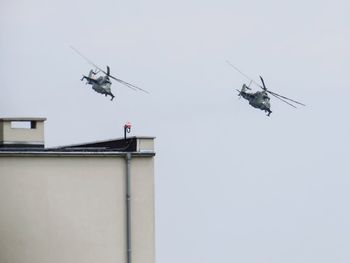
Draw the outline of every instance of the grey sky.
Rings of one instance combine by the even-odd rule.
[[[43,116],[48,118],[46,125],[46,145],[51,146],[121,137],[123,124],[129,120],[133,125],[132,134],[156,136],[156,209],[157,262],[177,263],[182,262],[303,263],[350,262],[350,214],[348,207],[350,180],[349,156],[350,132],[348,99],[350,95],[348,72],[350,64],[349,1],[255,1],[125,1],[45,1],[3,0],[0,12],[0,65],[2,84],[0,100],[0,116]],[[296,110],[272,98],[272,114],[269,118],[261,111],[252,108],[243,100],[239,100],[234,88],[240,88],[245,79],[226,64],[226,58],[256,80],[262,74],[268,89],[303,102],[308,106]],[[111,89],[117,96],[113,102],[94,92],[80,81],[81,76],[90,70],[90,66],[68,47],[72,44],[101,67],[110,66],[113,75],[150,91],[151,95],[131,91],[115,82]]]

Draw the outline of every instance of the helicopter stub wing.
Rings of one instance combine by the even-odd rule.
[[[84,76],[84,80],[85,79],[94,83],[98,83],[97,79],[95,78]]]

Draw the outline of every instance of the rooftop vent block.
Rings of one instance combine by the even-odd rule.
[[[46,118],[0,118],[0,147],[20,147],[18,148],[27,147],[44,148],[44,123],[46,120]]]

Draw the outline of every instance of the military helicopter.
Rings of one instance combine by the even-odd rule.
[[[249,104],[255,108],[261,109],[267,113],[267,117],[268,115],[269,117],[272,112],[270,108],[270,98],[268,94],[270,94],[276,98],[284,102],[292,107],[296,108],[297,107],[291,103],[293,103],[298,104],[303,106],[307,106],[304,104],[294,100],[278,94],[267,89],[263,79],[261,76],[259,76],[262,83],[262,86],[246,75],[228,61],[226,61],[227,63],[244,76],[250,80],[250,81],[249,85],[243,84],[241,90],[235,89],[239,92],[238,96],[248,100]],[[247,92],[247,90],[251,90],[250,86],[252,83],[256,84],[258,86],[263,90],[261,91],[257,91],[254,93]]]
[[[88,76],[83,75],[81,81],[86,80],[86,84],[92,85],[92,89],[96,91],[98,93],[102,94],[106,96],[111,96],[111,102],[115,97],[111,91],[111,87],[112,83],[110,79],[111,78],[126,86],[131,89],[135,91],[142,91],[146,93],[150,93],[149,92],[134,85],[124,81],[111,75],[109,66],[107,66],[107,71],[102,70],[101,68],[96,65],[76,49],[72,46],[70,47],[79,55],[83,58],[90,64],[96,68],[96,71],[90,70]],[[105,75],[97,77],[98,72],[101,72]]]

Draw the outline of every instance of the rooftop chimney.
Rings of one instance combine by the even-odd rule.
[[[17,147],[44,148],[44,121],[46,121],[46,118],[0,118],[0,147]]]

